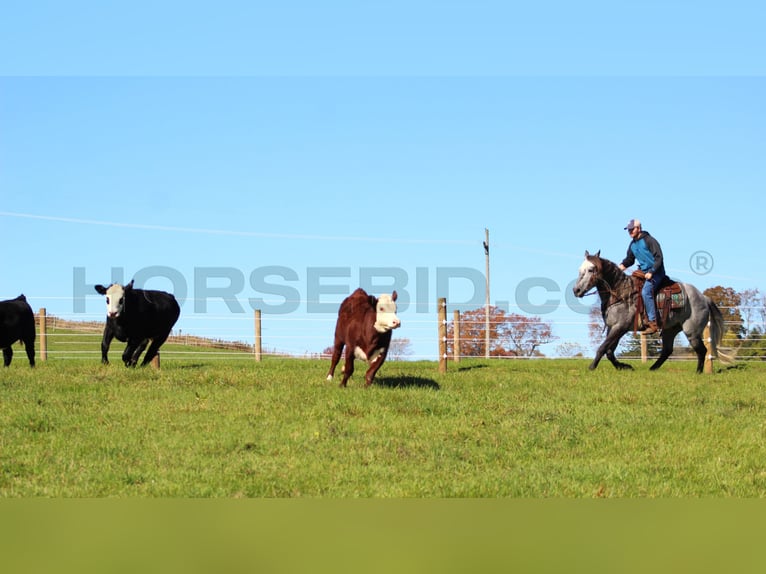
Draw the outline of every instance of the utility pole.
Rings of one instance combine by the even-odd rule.
[[[489,247],[489,230],[485,227],[485,239],[483,244],[485,252],[485,266],[486,288],[485,317],[485,357],[490,358],[490,270]]]

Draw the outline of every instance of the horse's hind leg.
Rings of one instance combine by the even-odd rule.
[[[689,337],[689,341],[690,345],[695,352],[697,356],[697,364],[696,373],[699,374],[703,373],[705,359],[708,352],[707,348],[700,337],[696,336],[697,337]]]
[[[664,329],[662,332],[662,348],[660,356],[654,364],[650,368],[652,371],[660,368],[673,352],[673,345],[675,338],[680,331],[679,327],[674,329]]]

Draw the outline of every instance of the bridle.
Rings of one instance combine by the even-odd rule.
[[[603,284],[605,288],[604,291],[608,292],[609,298],[606,305],[606,308],[613,306],[622,302],[628,303],[634,294],[632,289],[625,294],[622,294],[604,278],[603,278],[599,272],[599,276],[594,287],[600,296],[602,292],[599,288],[599,283]],[[603,296],[602,301],[603,303]]]

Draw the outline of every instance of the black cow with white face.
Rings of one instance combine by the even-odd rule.
[[[108,364],[108,349],[113,338],[127,343],[122,359],[126,366],[133,367],[137,365],[140,355],[149,344],[141,366],[148,364],[158,354],[160,346],[166,341],[180,314],[180,308],[174,296],[167,292],[134,288],[132,279],[128,285],[113,284],[107,287],[96,285],[95,290],[99,293],[106,296],[107,314],[101,347],[102,353],[102,363]]]
[[[8,367],[11,363],[13,354],[12,345],[19,340],[24,346],[31,367],[35,367],[35,353],[34,344],[36,336],[34,313],[23,294],[13,300],[0,301],[0,348],[2,348],[4,366]]]

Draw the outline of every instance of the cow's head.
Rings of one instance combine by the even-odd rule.
[[[133,288],[133,279],[131,282],[125,286],[115,283],[107,287],[100,285],[95,285],[95,290],[99,293],[106,296],[107,316],[110,318],[116,318],[125,310],[125,293]]]
[[[393,291],[391,295],[385,294],[381,295],[377,300],[375,305],[376,309],[376,320],[374,326],[379,333],[384,333],[399,327],[401,323],[399,319],[396,315],[397,308],[396,304],[397,296],[397,292]]]

